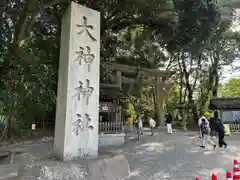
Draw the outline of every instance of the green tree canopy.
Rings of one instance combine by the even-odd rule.
[[[163,1],[157,0],[73,0],[73,1],[101,12],[101,62],[113,61],[134,66],[140,66],[153,69],[157,69],[166,65],[171,58],[175,63],[180,50],[185,62],[192,57],[192,53],[203,52],[206,45],[218,31],[219,24],[224,17],[222,7],[214,0],[167,0]],[[3,113],[13,116],[18,122],[25,121],[31,122],[32,119],[48,118],[50,113],[54,117],[57,85],[59,53],[60,47],[61,19],[65,11],[71,0],[8,0],[6,5],[1,8],[0,15],[0,83],[1,90],[0,99],[4,107]],[[112,75],[110,71],[101,71],[101,80]],[[151,96],[149,91],[150,87],[146,86],[143,99],[147,100],[146,96]],[[143,96],[143,86],[139,84],[139,91],[133,91],[138,92],[139,97]],[[189,71],[186,77],[190,76],[193,72]],[[189,53],[187,57],[185,53]]]
[[[220,89],[221,95],[221,96],[226,97],[235,97],[240,96],[240,78],[233,78],[229,80],[228,81],[226,84],[222,85]]]

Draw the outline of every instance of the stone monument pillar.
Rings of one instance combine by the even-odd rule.
[[[96,158],[98,155],[98,133],[99,111],[99,90],[100,44],[100,13],[96,11],[72,2],[63,17],[62,22],[61,45],[59,66],[58,87],[56,118],[54,144],[54,152],[57,157],[65,161],[81,158]]]

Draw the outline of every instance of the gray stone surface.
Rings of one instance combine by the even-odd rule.
[[[68,161],[80,158],[97,158],[98,154],[98,134],[99,112],[99,92],[100,60],[100,12],[99,12],[76,3],[72,1],[65,13],[62,19],[61,38],[61,43],[58,80],[58,92],[56,110],[56,116],[54,142],[54,152],[57,157],[65,161]]]
[[[93,161],[88,164],[89,175],[89,179],[92,180],[121,180],[129,176],[130,170],[128,162],[124,156],[122,155],[112,155],[112,157],[102,157],[102,159],[96,162],[97,161]]]
[[[103,147],[104,146],[117,146],[121,145],[125,143],[125,134],[123,133],[119,134],[100,134],[99,137],[99,146]]]
[[[12,164],[8,165],[0,165],[0,180],[11,180],[17,176],[17,173],[19,166],[18,164]]]
[[[15,155],[13,161],[29,162],[32,162],[36,160],[37,158],[38,157],[31,155],[33,154],[27,153],[22,153],[24,154]]]
[[[50,161],[38,162],[26,165],[19,168],[18,173],[18,180],[118,180],[123,179],[129,176],[129,171],[130,173],[128,162],[123,155],[116,155],[111,153],[109,156],[109,154],[101,157],[97,160],[92,160],[81,162],[70,162]]]
[[[28,164],[21,167],[20,168],[18,171],[18,179],[21,180],[37,180],[35,179],[42,180],[53,180],[53,173],[48,165],[36,163],[34,164]]]

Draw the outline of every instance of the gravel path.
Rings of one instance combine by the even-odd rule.
[[[226,170],[232,170],[232,163],[235,158],[240,160],[240,135],[233,135],[230,137],[225,137],[229,145],[227,149],[223,149],[217,148],[214,152],[211,146],[209,146],[205,149],[200,148],[200,139],[196,136],[196,132],[176,132],[172,135],[165,134],[164,132],[159,132],[154,136],[149,136],[149,131],[146,134],[142,136],[140,141],[138,141],[133,137],[128,137],[127,143],[118,147],[108,147],[108,149],[115,151],[119,151],[125,155],[129,162],[131,170],[131,176],[125,180],[192,180],[196,177],[206,180],[211,178],[210,177],[213,172],[218,174],[219,180],[224,179]],[[36,157],[42,157],[48,155],[52,148],[52,141],[48,141],[46,142],[39,142],[17,145],[16,148],[26,149],[26,152]],[[12,177],[16,175],[16,171],[18,164],[14,164],[12,165],[0,165],[0,179],[7,179],[7,176]]]

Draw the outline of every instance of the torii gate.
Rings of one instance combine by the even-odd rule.
[[[163,82],[164,78],[165,80],[169,78],[174,74],[175,74],[175,71],[167,71],[152,69],[134,67],[126,65],[115,63],[103,63],[104,67],[109,70],[117,72],[116,73],[116,82],[120,88],[122,87],[122,83],[131,83],[133,84],[137,80],[133,78],[129,78],[122,76],[122,72],[127,73],[133,73],[140,72],[144,75],[148,77],[153,77],[150,81],[151,84],[156,86],[156,107],[157,111],[158,123],[160,125],[164,124],[164,113],[162,105],[161,97],[160,93],[164,93],[163,88],[164,87],[166,92],[167,91],[172,87]],[[145,82],[149,82],[149,79],[144,79]]]

